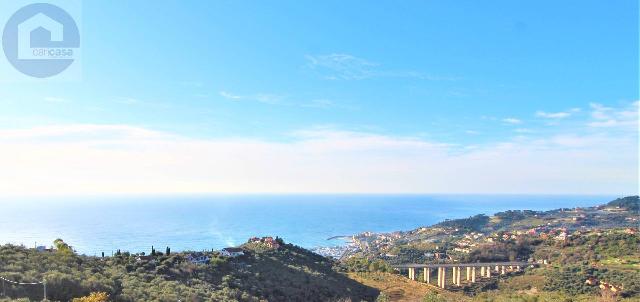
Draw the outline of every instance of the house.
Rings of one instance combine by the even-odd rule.
[[[565,232],[562,232],[554,238],[557,241],[565,241],[567,240],[568,236]]]
[[[55,252],[56,250],[52,247],[53,248],[48,248],[45,246],[37,246],[36,249],[38,252]]]
[[[277,249],[280,247],[280,243],[275,239],[274,238],[269,236],[270,237],[265,237],[261,238],[253,237],[249,239],[249,243],[256,243],[264,246],[271,249]]]
[[[264,237],[263,239],[263,243],[268,247],[274,249],[278,249],[280,246],[280,244],[272,237]]]
[[[193,264],[205,264],[209,263],[210,259],[208,256],[202,253],[194,253],[187,255],[186,258],[187,261]]]
[[[139,255],[138,257],[137,255],[136,261],[139,262],[146,261],[154,263],[155,262],[155,258],[156,257],[152,256]]]
[[[228,247],[227,248],[223,248],[220,252],[221,255],[227,257],[237,257],[242,256],[244,255],[244,251],[240,248]]]

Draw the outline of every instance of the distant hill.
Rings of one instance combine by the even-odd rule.
[[[91,257],[59,252],[41,252],[23,247],[10,245],[0,246],[0,276],[16,281],[29,282],[46,278],[48,285],[48,299],[56,301],[67,301],[77,297],[85,296],[92,292],[107,292],[113,302],[148,301],[342,301],[373,301],[378,296],[378,291],[350,279],[332,269],[333,261],[287,243],[276,249],[256,249],[248,245],[243,247],[245,255],[234,258],[222,257],[216,252],[200,254],[210,258],[209,264],[192,264],[186,259],[188,253],[173,253],[166,255],[156,252],[154,256],[141,257],[125,253],[112,257]],[[42,286],[9,286],[6,290],[10,298],[28,297],[34,301],[42,300]]]
[[[542,225],[572,229],[576,229],[583,226],[593,228],[601,227],[606,229],[616,227],[635,227],[637,223],[627,219],[637,214],[640,209],[640,203],[639,196],[628,196],[608,202],[604,205],[597,207],[593,207],[570,209],[559,209],[547,211],[517,210],[512,210],[496,213],[492,217],[482,214],[460,219],[447,220],[433,225],[433,227],[455,228],[462,232],[474,231],[481,232],[487,232],[521,230]],[[603,212],[597,209],[618,208],[625,211],[619,213]]]
[[[632,211],[636,211],[636,212],[640,210],[640,200],[639,196],[635,195],[637,196],[628,196],[623,198],[619,198],[608,203],[607,206],[614,207],[618,207],[626,209]]]

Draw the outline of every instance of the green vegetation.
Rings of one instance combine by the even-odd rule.
[[[437,293],[432,291],[433,292],[429,292],[423,299],[423,302],[446,302],[446,299]]]
[[[394,270],[384,261],[376,259],[372,260],[365,258],[353,257],[339,263],[339,268],[345,272],[354,272],[358,273],[365,272],[391,272]]]
[[[524,238],[520,238],[516,240],[509,240],[489,245],[482,245],[472,250],[463,261],[466,262],[481,262],[506,261],[527,260],[533,252],[536,246],[540,244],[540,240]]]
[[[604,261],[609,261],[612,259],[624,260],[618,262],[621,268],[634,269],[639,269],[640,255],[640,237],[636,234],[628,234],[621,230],[610,230],[602,233],[591,233],[583,235],[577,235],[569,237],[564,241],[546,240],[535,252],[534,257],[540,259],[549,259],[550,262],[559,265],[570,265],[590,263],[602,265]]]
[[[601,206],[543,211],[520,210],[499,212],[492,216],[478,215],[462,219],[448,220],[429,227],[422,227],[411,231],[382,234],[366,234],[354,237],[358,245],[367,248],[352,251],[345,263],[353,271],[358,272],[358,280],[371,284],[389,294],[395,293],[386,289],[389,278],[380,281],[367,275],[367,264],[379,258],[391,264],[412,263],[456,263],[477,262],[530,261],[540,266],[534,269],[528,267],[525,272],[509,272],[504,276],[498,273],[473,284],[464,284],[459,288],[451,288],[458,296],[454,297],[444,296],[438,298],[432,293],[427,299],[445,299],[441,301],[575,301],[640,301],[640,263],[640,236],[638,232],[638,195],[617,199]],[[396,293],[406,289],[409,285],[397,285]]]
[[[155,257],[144,260],[125,252],[113,257],[101,258],[76,255],[66,249],[55,252],[42,252],[18,246],[8,245],[0,246],[0,275],[12,280],[26,282],[47,279],[48,299],[55,301],[69,301],[75,298],[86,297],[85,301],[92,301],[91,293],[102,292],[110,296],[109,301],[266,301],[335,301],[348,299],[352,301],[374,301],[379,291],[358,283],[333,270],[333,261],[298,247],[289,244],[267,251],[256,251],[246,247],[244,256],[236,258],[224,258],[215,253],[206,253],[211,259],[208,264],[197,265],[186,261],[186,253],[171,253],[167,255],[154,250]],[[26,297],[36,302],[42,300],[42,285],[36,286],[8,286],[6,290],[9,297],[20,298]]]
[[[489,223],[490,219],[489,217],[483,214],[480,214],[467,218],[451,220],[447,220],[443,222],[439,223],[434,226],[439,227],[445,227],[458,229],[464,231],[480,231]]]
[[[608,203],[607,206],[614,207],[618,207],[632,211],[638,212],[640,209],[640,197],[638,196],[628,196],[623,198],[619,198]]]
[[[561,267],[554,267],[544,270],[544,274],[546,278],[545,291],[555,291],[565,293],[570,295],[589,294],[596,294],[600,292],[600,287],[585,284],[585,280],[592,278],[620,286],[622,288],[621,295],[626,297],[640,295],[640,276],[637,271],[630,271],[612,270],[588,266],[565,266]]]

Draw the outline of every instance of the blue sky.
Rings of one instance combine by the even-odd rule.
[[[67,142],[77,140],[81,146],[106,135],[113,149],[156,148],[157,139],[177,149],[146,164],[178,177],[158,180],[148,187],[123,184],[117,171],[89,182],[87,192],[154,192],[161,188],[171,192],[395,192],[588,193],[637,193],[638,1],[491,1],[410,1],[398,2],[338,1],[161,1],[83,1],[82,6],[82,82],[64,83],[52,81],[0,84],[0,127],[12,152],[4,155],[8,162],[19,153],[17,137],[28,137],[33,150],[54,141],[64,154],[81,154],[73,158],[52,156],[51,160],[66,163],[58,167],[12,164],[14,172],[32,169],[51,176],[62,174],[65,182],[45,186],[52,190],[63,186],[61,193],[72,193],[77,185],[104,166],[80,166],[78,158],[105,151],[103,143],[90,152]],[[536,174],[528,178],[518,178],[511,183],[497,176],[490,186],[476,184],[477,177],[456,181],[456,174],[434,181],[444,175],[433,159],[471,167],[467,174],[503,173],[508,180],[515,174]],[[36,190],[36,180],[26,178],[4,191],[20,194]],[[123,151],[126,155],[110,154],[113,166],[126,168],[138,155]],[[561,167],[543,167],[549,158],[579,158],[588,153],[581,161],[566,163]],[[198,163],[215,170],[234,170],[234,177],[197,170]],[[220,152],[214,160],[200,153],[213,143]],[[334,147],[357,143],[349,155],[335,153]],[[151,134],[154,141],[149,147],[140,142],[139,133]],[[620,154],[616,162],[606,157],[605,144]],[[167,158],[194,160],[184,163],[167,164]],[[480,158],[487,166],[463,163]],[[558,175],[562,186],[553,185],[556,180],[543,175]],[[328,179],[337,174],[345,176],[334,184]],[[137,178],[149,177],[141,165]],[[254,152],[236,153],[247,147],[255,146]],[[175,146],[183,141],[198,147]]]

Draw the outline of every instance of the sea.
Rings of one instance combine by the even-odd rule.
[[[110,255],[117,250],[133,252],[149,252],[152,246],[163,252],[167,246],[173,251],[200,251],[240,245],[251,237],[278,236],[289,242],[309,249],[341,245],[345,242],[328,238],[370,232],[408,231],[423,226],[428,226],[446,219],[463,218],[478,214],[490,214],[507,210],[544,210],[591,206],[602,204],[621,196],[535,195],[318,195],[205,195],[131,196],[8,198],[0,198],[0,243],[22,244],[28,247],[51,246],[54,239],[61,238],[79,253],[89,255]]]

